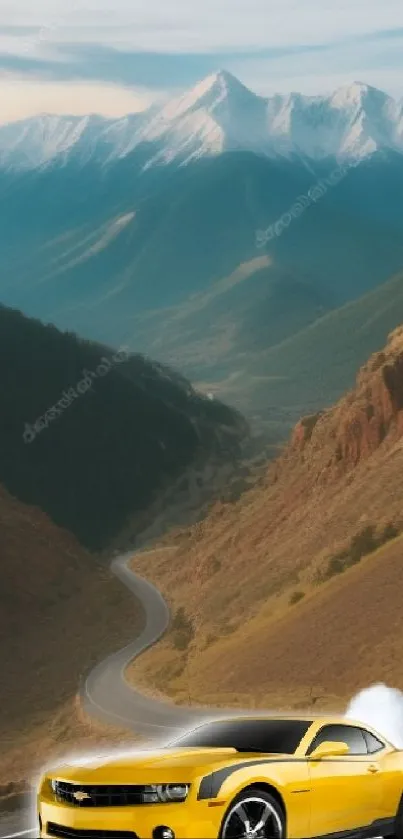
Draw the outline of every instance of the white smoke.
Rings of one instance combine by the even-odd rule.
[[[403,749],[403,694],[400,690],[386,686],[385,684],[379,683],[365,689],[354,696],[348,706],[345,716],[368,725],[375,729],[397,748]]]

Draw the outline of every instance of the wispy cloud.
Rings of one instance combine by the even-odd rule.
[[[52,20],[59,19],[64,27],[76,26],[87,30],[86,41],[90,29],[95,40],[111,46],[119,42],[131,47],[148,51],[185,52],[219,51],[225,49],[259,48],[305,44],[326,43],[344,38],[379,31],[392,31],[403,25],[403,7],[400,0],[339,0],[337,5],[331,0],[265,0],[222,0],[172,0],[169,4],[164,0],[98,0],[90,4],[85,0],[72,0],[67,8],[64,0],[36,0],[35,5],[29,0],[14,0],[3,5],[0,11],[0,25],[30,25],[42,26]]]
[[[271,94],[279,90],[283,92],[298,91],[311,94],[331,91],[354,80],[359,80],[380,88],[400,99],[403,95],[403,30],[397,30],[396,32],[372,33],[356,38],[347,38],[340,41],[319,45],[314,49],[267,55],[260,54],[250,57],[243,57],[233,62],[233,72],[237,74],[241,73],[255,91],[262,94]]]
[[[387,89],[395,95],[402,95],[403,4],[398,0],[345,0],[295,0],[236,0],[173,0],[120,0],[72,0],[68,7],[60,0],[14,0],[0,7],[0,70],[43,83],[76,84],[81,80],[86,83],[133,88],[135,93],[147,89],[149,102],[160,94],[162,85],[168,94],[188,87],[207,74],[224,66],[259,93],[285,92],[294,89],[310,92],[321,92],[357,78]]]

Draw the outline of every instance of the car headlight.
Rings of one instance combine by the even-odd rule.
[[[173,784],[151,785],[144,788],[143,797],[144,803],[157,803],[180,802],[185,801],[189,793],[190,785],[179,783],[177,784]]]

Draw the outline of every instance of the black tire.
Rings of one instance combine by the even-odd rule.
[[[394,833],[387,839],[403,839],[403,796],[402,796],[397,813],[395,822]]]
[[[263,789],[251,788],[240,793],[230,804],[224,816],[220,830],[219,839],[242,839],[242,837],[249,837],[255,839],[285,839],[285,815],[282,808],[275,798]],[[252,831],[258,827],[262,822],[262,827],[255,832]]]

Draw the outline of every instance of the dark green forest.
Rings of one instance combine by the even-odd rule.
[[[89,342],[24,316],[20,312],[0,306],[0,366],[2,383],[0,401],[0,480],[14,496],[47,512],[56,523],[72,531],[83,544],[92,549],[104,548],[124,525],[129,515],[146,510],[160,489],[177,477],[192,463],[214,458],[236,458],[247,429],[241,416],[223,404],[196,393],[187,380],[163,365],[153,362],[138,354],[130,354]]]

